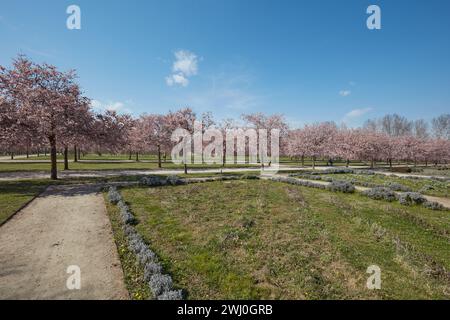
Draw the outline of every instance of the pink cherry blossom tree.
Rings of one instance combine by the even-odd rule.
[[[348,167],[351,160],[356,160],[358,155],[358,151],[356,147],[358,139],[358,133],[353,129],[349,129],[344,127],[337,130],[336,135],[332,141],[334,145],[333,149],[333,153],[335,157],[340,158],[346,161],[346,166]]]
[[[375,131],[363,129],[359,129],[355,131],[357,135],[356,148],[358,157],[362,160],[370,161],[370,167],[374,169],[376,161],[383,158],[383,153],[385,146],[385,135],[381,133]]]
[[[163,115],[153,114],[149,115],[143,114],[140,119],[141,123],[141,133],[143,136],[143,140],[149,150],[154,150],[157,152],[158,160],[158,167],[161,168],[162,166],[162,155],[163,151],[166,151],[171,142],[170,141],[170,137],[172,125],[168,115]]]
[[[316,161],[320,156],[330,155],[335,153],[334,147],[332,144],[333,137],[336,132],[336,128],[335,123],[327,122],[310,125],[306,125],[303,130],[304,130],[304,142],[303,147],[306,149],[305,154],[312,158],[312,166],[315,170]]]
[[[21,118],[28,128],[33,128],[39,137],[45,137],[50,145],[51,163],[51,179],[57,179],[57,163],[56,159],[58,140],[68,134],[70,130],[67,126],[68,123],[74,121],[73,118],[77,116],[79,110],[78,103],[81,98],[81,92],[79,86],[75,81],[76,75],[74,71],[64,72],[59,71],[56,67],[46,64],[37,64],[32,62],[23,56],[20,56],[13,61],[13,68],[9,70],[2,67],[0,70],[0,92],[16,105]]]
[[[307,154],[308,146],[305,137],[306,137],[305,130],[301,129],[296,129],[294,130],[290,130],[287,137],[287,141],[285,149],[288,156],[296,158],[300,158],[302,167],[304,167],[304,161]]]
[[[267,115],[260,113],[244,114],[240,117],[245,121],[246,125],[257,130],[258,144],[258,151],[259,149],[259,130],[263,129],[267,130],[267,144],[268,154],[271,155],[272,153],[271,148],[272,144],[270,131],[274,129],[278,129],[280,133],[280,137],[279,146],[282,152],[287,152],[288,144],[288,138],[289,128],[283,115],[279,114]],[[264,162],[260,159],[262,167],[264,167]]]
[[[111,110],[106,110],[105,112],[96,115],[91,131],[97,153],[101,154],[102,150],[106,150],[113,153],[116,153],[124,149],[124,146],[127,146],[129,140],[130,140],[128,136],[134,124],[133,118],[127,114],[119,114],[115,111]]]
[[[174,130],[178,128],[184,129],[192,135],[194,132],[194,127],[196,119],[196,115],[191,108],[184,108],[174,112],[169,112],[168,117],[168,125],[170,136]],[[186,175],[188,171],[188,165],[185,161],[184,166],[184,171]]]
[[[139,162],[139,154],[147,151],[147,146],[145,142],[145,138],[144,129],[145,125],[143,119],[139,118],[134,121],[132,126],[130,126],[127,135],[127,148],[130,153],[130,161],[132,152],[134,152],[136,157],[135,160]]]

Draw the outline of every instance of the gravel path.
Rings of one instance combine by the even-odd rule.
[[[128,294],[124,284],[123,275],[105,205],[98,185],[78,185],[76,186],[60,186],[48,188],[46,192],[32,202],[0,228],[0,299],[128,299]],[[79,266],[81,271],[81,290],[67,290],[66,281],[71,276],[67,272],[67,268],[72,265]]]

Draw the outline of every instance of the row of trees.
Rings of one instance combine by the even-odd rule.
[[[99,154],[103,152],[124,153],[135,154],[138,161],[140,153],[149,152],[157,154],[159,168],[162,164],[162,157],[169,153],[174,144],[171,140],[171,133],[179,127],[193,133],[197,116],[191,109],[187,108],[165,114],[145,114],[136,119],[129,115],[110,111],[96,113],[92,110],[90,100],[82,94],[74,71],[62,72],[52,65],[34,63],[23,55],[14,60],[10,69],[0,66],[0,152],[9,153],[13,159],[15,153],[37,153],[50,151],[51,165],[51,179],[57,179],[57,153],[60,149],[64,155],[64,168],[69,169],[68,157],[69,148],[73,148],[74,161],[78,161],[84,152],[95,152]],[[286,127],[281,116],[248,115],[244,117],[246,122],[258,127]],[[214,121],[211,113],[204,113],[200,118],[204,130],[217,125]],[[225,120],[220,124],[224,132],[236,124],[231,120]]]
[[[376,161],[385,161],[391,166],[394,161],[409,161],[415,163],[432,163],[436,164],[450,161],[450,139],[440,137],[423,137],[408,133],[398,134],[390,134],[372,127],[351,129],[344,126],[339,128],[334,122],[325,122],[320,124],[307,125],[301,129],[291,130],[288,136],[285,150],[288,155],[300,158],[303,163],[305,157],[312,158],[314,167],[316,159],[321,158],[331,159],[341,159],[347,161],[347,166],[351,160],[370,161],[372,168]]]
[[[421,120],[413,122],[397,115],[390,115],[378,120],[369,120],[363,128],[353,129],[338,126],[331,122],[308,125],[301,129],[290,130],[282,116],[278,115],[266,116],[260,113],[245,115],[238,121],[231,119],[215,122],[211,113],[204,113],[198,117],[191,109],[187,108],[164,114],[145,114],[137,118],[112,111],[97,113],[92,110],[90,100],[82,94],[75,71],[61,72],[56,67],[46,64],[36,64],[24,56],[20,56],[12,62],[12,68],[0,67],[0,152],[9,153],[13,157],[15,153],[37,153],[50,151],[51,161],[51,179],[57,179],[57,151],[61,150],[64,155],[64,165],[67,170],[69,149],[73,149],[74,161],[78,161],[83,153],[92,152],[129,153],[130,159],[133,153],[138,161],[141,152],[157,154],[159,167],[163,166],[162,161],[175,145],[170,136],[176,128],[182,128],[193,133],[195,120],[201,121],[204,130],[213,127],[222,131],[224,138],[227,130],[239,125],[261,129],[280,129],[281,135],[280,148],[282,153],[299,159],[312,158],[314,163],[317,158],[378,161],[410,160],[416,162],[436,162],[449,161],[450,115],[444,115],[433,120],[432,124],[433,134],[429,133],[428,124]],[[223,141],[225,155],[226,141]]]
[[[423,119],[412,121],[404,117],[397,114],[389,114],[379,119],[370,119],[366,121],[363,127],[368,130],[381,132],[393,137],[404,136],[414,136],[418,138],[425,139],[432,137],[440,139],[450,139],[450,114],[444,114],[431,120],[431,125]]]

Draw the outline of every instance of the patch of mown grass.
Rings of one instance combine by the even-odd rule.
[[[140,222],[136,229],[149,241],[178,286],[185,289],[190,299],[392,299],[423,299],[448,298],[443,291],[449,288],[446,271],[450,268],[447,233],[449,224],[449,217],[422,207],[407,207],[368,199],[356,194],[342,194],[266,181],[226,181],[173,187],[148,188],[136,187],[123,189],[122,193]],[[380,266],[382,273],[382,290],[374,291],[366,289],[367,267],[374,264]],[[434,218],[424,221],[411,218],[417,216],[429,216]],[[427,227],[432,223],[434,228]]]
[[[323,177],[330,177],[336,179],[345,180],[349,181],[354,180],[358,182],[367,182],[379,185],[384,185],[387,183],[392,182],[400,184],[410,188],[411,190],[416,192],[420,192],[427,195],[441,197],[450,197],[450,192],[449,183],[445,182],[428,179],[414,179],[404,178],[392,176],[384,176],[379,174],[375,175],[340,174],[338,175],[329,174],[327,175],[323,175]]]
[[[0,225],[5,221],[22,206],[44,190],[48,185],[55,185],[97,183],[122,182],[138,182],[144,175],[119,176],[97,177],[75,177],[60,179],[55,181],[48,179],[20,180],[16,181],[0,181]],[[246,174],[250,174],[254,175],[259,173],[242,171],[238,173],[197,173],[181,174],[178,176],[185,178],[191,178],[225,176],[229,175],[236,176],[241,176]]]
[[[400,205],[371,200],[359,195],[351,195],[347,196],[321,193],[315,193],[310,195],[317,205],[322,205],[316,212],[317,217],[332,228],[335,241],[340,247],[347,259],[362,269],[369,264],[377,264],[383,271],[383,297],[391,299],[425,299],[446,297],[444,293],[448,288],[449,284],[448,273],[443,273],[434,278],[426,275],[430,265],[436,265],[441,272],[443,268],[449,271],[450,263],[450,258],[448,250],[448,238],[443,236],[438,232],[431,230],[401,214],[392,214],[397,210],[407,210]],[[435,213],[417,206],[415,209],[423,215],[434,215]],[[443,230],[448,223],[449,217],[442,217]]]
[[[73,184],[96,183],[103,183],[119,181],[124,182],[138,181],[142,176],[119,176],[117,177],[85,178],[68,178],[55,181],[48,179],[21,180],[19,181],[0,181],[0,225],[3,223],[13,214],[25,204],[43,191],[44,191],[47,186],[52,185]]]
[[[11,181],[13,182],[5,181],[0,181],[0,225],[6,221],[10,216],[26,203],[31,200],[45,189],[48,184],[45,180],[37,180],[35,181]]]
[[[98,171],[107,170],[157,170],[180,169],[184,169],[184,166],[175,164],[171,162],[163,163],[162,168],[158,168],[158,164],[155,162],[79,162],[73,163],[72,161],[69,165],[69,169],[74,171],[79,170],[83,171],[84,170]],[[11,172],[34,171],[43,171],[50,172],[50,163],[44,163],[4,162],[0,162],[0,172]],[[222,168],[222,165],[203,165],[193,164],[188,166],[188,170],[197,169],[218,169]],[[224,168],[244,168],[257,167],[257,166],[245,164],[227,164]],[[63,171],[64,167],[64,163],[57,163],[58,171]]]
[[[421,174],[435,176],[450,176],[450,169],[438,169],[433,167],[429,167],[423,168],[422,166],[423,172],[424,173],[418,173]]]
[[[107,198],[107,194],[104,192],[104,197],[113,230],[116,245],[124,274],[125,283],[131,299],[136,300],[145,300],[153,296],[144,278],[144,271],[142,267],[138,262],[135,255],[129,250],[127,240],[122,228],[118,207],[110,204]]]
[[[96,154],[90,154],[90,153],[82,156],[80,160],[97,160],[106,161],[125,160],[129,160],[133,161],[136,159],[136,155],[134,154],[131,155],[131,160],[129,154],[108,154],[108,153],[100,155]],[[14,157],[15,159],[22,160],[50,160],[50,155],[39,154],[39,158],[37,155],[30,155],[28,159],[23,155]],[[139,160],[152,160],[157,161],[157,156],[155,155],[143,154],[145,155],[139,154]],[[69,161],[74,159],[73,153],[69,152],[68,157]],[[64,156],[58,153],[57,158],[59,160],[63,160]],[[165,159],[170,162],[170,156]]]

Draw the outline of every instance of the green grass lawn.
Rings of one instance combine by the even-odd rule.
[[[0,225],[5,221],[16,211],[27,202],[31,200],[35,196],[44,190],[47,185],[48,185],[48,181],[42,180],[38,180],[34,181],[8,182],[0,182]]]
[[[56,181],[52,181],[49,179],[23,180],[19,181],[0,181],[0,225],[3,223],[13,214],[26,203],[42,192],[45,188],[51,184],[68,184],[75,183],[96,182],[107,181],[104,179],[99,179],[93,178],[91,179],[69,179]],[[129,177],[130,180],[133,177]]]
[[[72,162],[68,164],[70,170],[154,170],[159,169],[157,162],[115,162],[109,162],[105,163],[99,162]],[[50,163],[44,163],[2,162],[0,160],[0,172],[40,171],[50,171]],[[191,169],[201,168],[205,169],[210,168],[222,168],[221,164],[214,165],[200,164],[202,165],[192,164],[187,167]],[[162,164],[162,169],[183,169],[183,166],[174,164],[169,161]],[[226,164],[225,168],[254,167],[259,167],[258,165],[240,164]],[[61,172],[64,168],[64,163],[57,163],[58,169]],[[300,166],[296,163],[284,162],[283,165]],[[320,164],[325,166],[325,163]]]
[[[334,179],[345,180],[349,181],[353,179],[359,182],[368,182],[379,185],[385,185],[386,183],[393,182],[398,183],[410,188],[412,190],[417,192],[421,191],[421,193],[432,196],[443,197],[450,197],[450,186],[449,182],[445,182],[427,179],[413,179],[390,176],[376,175],[366,175],[344,174],[333,174],[329,175],[322,175],[325,177],[330,177]],[[425,190],[426,189],[420,190],[425,186],[429,186],[433,189]]]
[[[0,225],[5,221],[22,206],[44,190],[48,185],[64,184],[100,183],[118,181],[138,181],[142,176],[127,176],[125,177],[88,178],[74,178],[62,179],[57,181],[53,181],[49,179],[22,180],[20,181],[0,181]]]
[[[129,154],[104,154],[100,155],[96,154],[87,154],[83,156],[82,155],[81,160],[95,160],[108,161],[129,160]],[[35,155],[30,155],[28,159],[24,156],[16,156],[15,159],[20,160],[31,160],[50,161],[50,154],[45,155],[41,153],[39,156]],[[158,160],[157,155],[146,154],[140,155],[139,156],[139,160],[149,160],[156,161]],[[62,154],[58,154],[57,157],[58,160],[63,160],[64,158]],[[69,160],[73,160],[74,156],[72,153],[69,153],[68,158]],[[131,160],[135,160],[137,155],[132,154]],[[167,161],[170,161],[170,157],[166,157]]]
[[[78,178],[67,178],[54,181],[47,179],[24,180],[18,181],[0,181],[0,225],[6,220],[22,206],[29,201],[35,196],[44,190],[47,186],[52,185],[75,184],[92,183],[123,182],[127,181],[132,182],[138,181],[144,176],[140,175],[134,175],[130,176],[93,177],[89,178],[84,177]],[[203,177],[218,176],[231,175],[235,176],[249,174],[255,175],[260,173],[248,172],[243,171],[238,173],[212,174],[202,173],[180,174],[179,176],[184,178],[189,177]]]
[[[425,299],[448,298],[443,291],[449,292],[450,251],[450,217],[447,212],[435,212],[422,207],[405,207],[398,204],[372,200],[357,194],[343,194],[267,181],[243,180],[154,188],[135,187],[123,188],[121,192],[139,221],[137,228],[161,259],[166,271],[171,274],[177,287],[185,289],[189,299]],[[382,270],[382,289],[374,291],[366,289],[367,267],[376,264]]]
[[[157,163],[140,162],[124,163],[90,163],[79,162],[75,163],[69,163],[69,169],[72,170],[159,170]],[[32,171],[50,171],[50,163],[0,163],[0,172],[9,172]],[[222,168],[222,165],[199,165],[194,164],[188,165],[188,169],[213,169]],[[183,169],[183,165],[177,165],[170,162],[162,163],[162,170],[167,169]],[[228,168],[253,167],[259,167],[254,165],[228,164],[224,167]],[[63,171],[64,167],[63,163],[58,163],[58,171]]]
[[[146,161],[152,161],[152,163],[135,161],[135,154],[132,155],[131,162],[126,163],[114,162],[117,161],[129,160],[129,154],[86,154],[80,160],[99,161],[112,161],[109,163],[96,162],[85,163],[81,162],[73,163],[69,163],[70,170],[127,170],[158,169],[157,155],[151,154],[145,154],[139,155],[139,160]],[[22,163],[2,163],[0,160],[0,172],[23,171],[49,171],[50,163],[30,163],[26,164]],[[23,160],[36,161],[49,161],[51,156],[42,154],[38,157],[32,154],[29,158],[23,156],[16,156],[15,160],[25,161]],[[301,161],[297,159],[293,159],[283,156],[280,159],[280,164],[288,166],[301,167]],[[162,168],[182,168],[182,166],[176,165],[171,162],[170,155],[162,163]],[[190,165],[191,168],[210,168],[208,167],[218,168],[222,165],[205,165]],[[356,166],[367,166],[368,163],[357,161],[352,161],[349,165]],[[316,160],[316,166],[327,166],[327,160]],[[312,167],[312,159],[306,158],[304,162],[304,167]],[[346,161],[336,161],[332,164],[338,167],[346,166]],[[58,163],[58,169],[62,171],[64,167],[63,163]],[[63,155],[59,154],[56,159],[63,160]],[[230,165],[225,167],[242,167],[242,165]],[[68,159],[73,161],[73,154],[69,154]],[[377,165],[385,166],[385,163],[378,163]]]
[[[450,178],[450,170],[439,170],[435,168],[431,167],[427,167],[429,168],[423,168],[423,172],[417,174],[419,174],[435,176],[449,176]]]
[[[135,161],[136,155],[132,153],[131,160],[129,154],[103,154],[101,155],[89,153],[81,157],[81,160],[87,160],[94,161],[98,160],[103,161],[113,161],[128,160]],[[40,154],[39,157],[35,155],[30,155],[28,159],[23,155],[16,156],[15,159],[18,160],[29,160],[50,161],[50,156],[48,155]],[[301,165],[301,160],[288,157],[284,156],[281,156],[279,161],[283,164],[299,166]],[[158,158],[156,154],[139,154],[139,160],[152,161],[158,162]],[[359,161],[351,161],[349,165],[368,165],[368,163]],[[319,166],[327,165],[327,160],[316,160],[316,165]],[[332,163],[336,166],[345,166],[346,162],[337,160]],[[312,166],[312,159],[309,158],[305,158],[304,163],[305,166]],[[58,160],[63,160],[64,158],[62,154],[58,154],[57,157]],[[69,160],[73,160],[74,157],[72,153],[69,153],[68,158]],[[169,154],[166,158],[166,162],[171,162],[171,158]],[[381,165],[387,165],[384,163],[378,163]],[[9,157],[5,159],[9,161]],[[164,159],[162,156],[162,160],[164,163]]]
[[[76,163],[69,163],[69,170],[129,170],[156,169],[158,164],[152,163],[89,163],[85,163],[80,162]],[[0,163],[0,172],[8,172],[31,171],[50,171],[50,163]],[[64,165],[62,163],[58,163],[58,170],[61,171],[64,169]],[[164,168],[172,168],[175,166],[172,164],[167,164]]]

